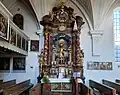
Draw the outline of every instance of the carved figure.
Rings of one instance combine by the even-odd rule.
[[[62,43],[60,43],[60,59],[63,59],[64,57],[64,44]]]
[[[79,16],[76,16],[76,21],[79,32],[81,28],[81,26],[86,22],[83,22],[83,18]]]

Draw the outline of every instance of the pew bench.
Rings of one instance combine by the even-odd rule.
[[[120,84],[118,83],[113,82],[106,80],[102,80],[102,83],[115,89],[116,89],[117,94],[120,94]]]
[[[93,90],[94,95],[102,95],[100,94],[105,95],[116,95],[116,90],[113,88],[103,84],[96,82],[92,80],[89,80],[89,85]]]
[[[93,92],[91,88],[86,86],[85,84],[80,83],[78,84],[79,90],[79,94],[82,95],[93,95]]]
[[[0,80],[0,84],[3,83],[3,80]]]
[[[41,88],[40,83],[36,83],[38,84],[33,88],[32,93],[32,95],[40,95],[41,91]]]
[[[0,89],[0,95],[3,95],[3,89]]]
[[[0,95],[3,95],[3,89],[0,89]],[[4,80],[0,80],[0,86],[1,84],[3,81]]]
[[[9,80],[11,81],[2,82],[0,85],[0,95],[3,95],[3,91],[8,88],[11,87],[11,86],[16,84],[16,80]]]
[[[11,81],[7,81],[0,84],[0,89],[5,89],[10,87],[11,86],[16,84],[16,80],[9,80]]]
[[[10,87],[4,91],[4,95],[29,95],[29,91],[33,86],[34,85],[30,83],[30,80],[25,80],[27,81],[24,81],[20,83],[14,85]]]
[[[118,79],[115,80],[116,83],[120,83],[120,80]]]

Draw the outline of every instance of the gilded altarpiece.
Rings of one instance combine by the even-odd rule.
[[[44,72],[46,74],[51,78],[69,78],[76,74],[76,76],[82,79],[83,77],[83,60],[84,54],[82,49],[81,51],[80,42],[80,33],[81,27],[84,23],[82,17],[74,15],[74,9],[73,9],[70,7],[68,7],[63,4],[62,4],[57,7],[55,7],[51,10],[53,11],[48,14],[50,15],[45,15],[40,23],[44,26],[44,32],[43,30],[44,36],[44,48],[41,54],[40,67],[40,72]]]

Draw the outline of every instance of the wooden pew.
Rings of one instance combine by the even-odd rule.
[[[45,88],[41,87],[41,84],[39,83],[33,88],[32,93],[32,95],[55,95],[50,91],[46,90]],[[42,94],[41,92],[42,89]]]
[[[113,88],[100,83],[99,83],[92,80],[89,80],[89,85],[93,89],[93,92],[95,95],[101,95],[102,93],[103,95],[116,95],[116,90]],[[99,90],[97,91],[97,90]],[[96,89],[96,90],[95,90]],[[95,92],[96,91],[96,92]]]
[[[0,95],[3,95],[3,89],[0,89]]]
[[[3,89],[0,89],[0,95],[3,95]],[[4,80],[0,80],[0,86],[1,84],[3,81]]]
[[[11,87],[11,86],[16,84],[16,80],[9,80],[11,81],[2,82],[0,85],[0,95],[3,95],[3,91],[8,88]]]
[[[0,84],[0,89],[5,89],[10,87],[11,86],[16,84],[16,80],[9,80],[11,81],[7,81]]]
[[[3,81],[4,80],[0,80],[0,85]]]
[[[40,95],[41,91],[40,87],[40,83],[39,83],[33,88],[32,93],[32,95]]]
[[[120,83],[120,80],[118,79],[115,80],[116,83]]]
[[[102,80],[102,83],[116,89],[116,91],[119,95],[120,93],[120,84],[116,83],[106,80]]]
[[[14,85],[10,87],[4,91],[4,95],[29,95],[29,91],[33,86],[34,85],[30,83],[30,80],[25,80],[27,81],[24,81],[20,83]]]
[[[92,89],[86,86],[85,84],[80,83],[78,84],[79,90],[79,94],[82,95],[93,95]]]

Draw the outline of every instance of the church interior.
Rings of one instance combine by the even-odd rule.
[[[0,95],[120,95],[120,78],[119,74],[120,66],[120,28],[120,0],[0,0]]]

